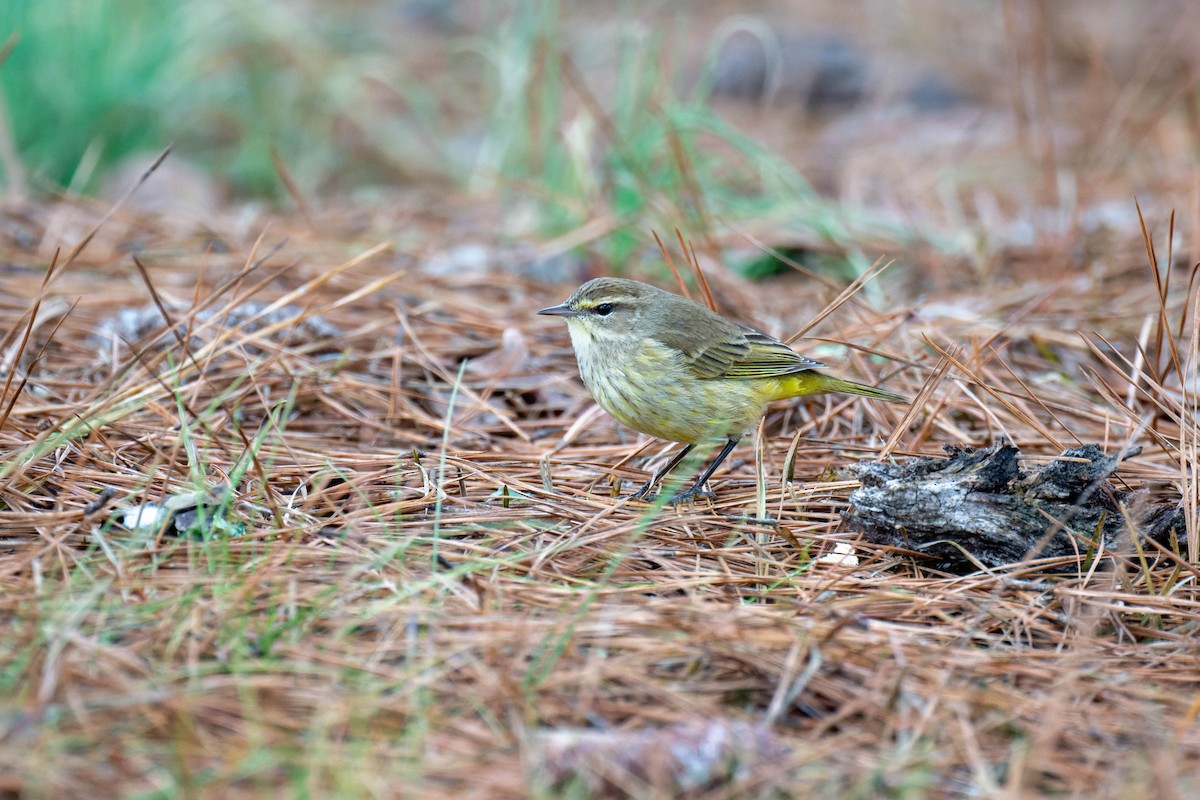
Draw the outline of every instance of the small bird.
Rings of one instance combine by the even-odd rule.
[[[579,287],[563,304],[539,310],[537,314],[565,317],[582,379],[599,406],[630,428],[660,438],[682,443],[686,446],[632,496],[643,499],[697,444],[714,445],[724,440],[724,447],[691,487],[675,496],[673,503],[688,501],[700,493],[711,475],[765,412],[770,401],[809,395],[839,392],[899,403],[909,402],[899,394],[832,377],[816,371],[823,363],[803,356],[775,338],[726,319],[697,302],[638,281],[608,277],[593,279]]]

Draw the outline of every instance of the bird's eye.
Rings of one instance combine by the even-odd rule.
[[[607,316],[613,312],[615,304],[607,302],[596,305],[594,312],[598,315],[603,316]]]

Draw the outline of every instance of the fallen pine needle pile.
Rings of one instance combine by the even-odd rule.
[[[590,406],[561,326],[532,315],[572,287],[536,285],[506,271],[427,275],[428,253],[273,228],[260,240],[211,232],[186,241],[156,237],[155,221],[114,217],[79,255],[9,241],[0,280],[0,610],[0,793],[60,796],[193,793],[246,798],[289,788],[316,796],[513,797],[575,790],[641,796],[759,796],[806,786],[805,797],[1055,793],[1112,798],[1184,796],[1200,787],[1200,596],[1197,592],[1195,349],[1185,280],[1157,289],[1134,260],[1114,274],[996,286],[990,293],[875,311],[856,298],[796,346],[840,367],[838,373],[916,397],[911,410],[842,397],[810,399],[773,410],[762,431],[761,469],[748,439],[713,479],[714,499],[672,509],[623,499],[670,450],[641,441]],[[945,574],[903,550],[868,544],[843,519],[857,463],[1004,441],[1019,447],[1027,467],[1089,442],[1111,455],[1142,447],[1111,479],[1147,502],[1181,504],[1190,522],[1171,548],[1037,559],[962,575]],[[769,286],[722,282],[722,310],[786,337],[821,309],[798,304],[816,290],[790,275]],[[44,211],[64,226],[92,212],[68,204]]]

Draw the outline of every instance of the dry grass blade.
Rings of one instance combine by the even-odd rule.
[[[90,243],[101,229],[154,173],[173,150],[173,144],[169,144],[154,160],[127,191],[96,223],[77,243],[68,253],[62,262],[63,269],[69,267]]]
[[[682,277],[669,252],[656,231],[651,231],[660,251],[674,278],[681,294],[691,300],[691,295],[686,283]]]
[[[877,459],[881,461],[891,458],[901,439],[907,434],[912,423],[931,398],[936,389],[945,379],[952,365],[959,348],[951,349],[951,355],[943,356],[929,374],[891,435],[878,454]],[[930,421],[918,434],[917,441],[924,440]],[[934,419],[936,415],[930,415],[929,420]]]
[[[1166,277],[1162,274],[1152,237],[1148,229],[1139,203],[1135,200],[1139,223],[1148,260],[1149,267],[1153,275],[1157,297],[1159,302],[1155,330],[1154,358],[1150,367],[1164,379],[1173,367],[1178,374],[1180,370],[1180,361],[1174,340],[1170,335],[1170,326],[1166,305],[1170,287],[1171,246],[1174,232],[1174,212],[1171,213],[1168,234],[1168,255]],[[1170,349],[1170,358],[1167,364],[1162,364],[1162,356],[1164,344]]]
[[[270,150],[271,161],[276,173],[280,179],[289,195],[296,204],[310,231],[315,233],[316,230],[310,205],[303,194],[279,152],[277,147],[272,146]]]
[[[822,322],[860,292],[863,287],[887,270],[895,262],[889,261],[885,263],[881,257],[842,291],[839,295],[798,331],[786,339],[786,343],[791,343],[799,339]]]
[[[926,337],[926,343],[940,354],[943,358],[968,377],[973,384],[983,389],[1017,419],[1037,432],[1044,441],[1052,443],[1053,448],[1061,451],[1064,447],[1049,427],[1020,408],[1011,399],[1012,393],[991,384],[983,375],[969,367],[963,359],[951,351],[941,347]]]
[[[690,247],[688,243],[684,238],[682,233],[677,226],[675,232],[686,259],[699,284],[706,303],[710,309],[717,310],[716,302],[706,277],[696,255],[694,247]]]
[[[11,395],[12,383],[19,371],[17,368],[28,345],[38,319],[38,315],[48,286],[55,273],[58,262],[58,251],[55,255],[47,269],[40,288],[28,312],[28,318],[23,328],[22,338],[11,355],[6,355],[3,360],[8,366],[3,389],[0,396],[6,400],[3,411],[0,415],[0,430],[2,432],[28,378],[22,380],[21,384]],[[0,344],[0,349],[7,349],[11,338],[21,327],[13,326]]]

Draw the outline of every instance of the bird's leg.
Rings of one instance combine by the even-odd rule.
[[[692,499],[702,492],[705,485],[710,477],[723,461],[732,451],[739,442],[739,438],[731,437],[710,465],[704,471],[690,488],[677,494],[671,501],[674,506]]]
[[[693,448],[694,444],[688,444],[678,453],[674,456],[666,466],[659,470],[636,492],[630,497],[633,499],[643,499],[648,497],[653,487],[661,480],[683,460]]]

